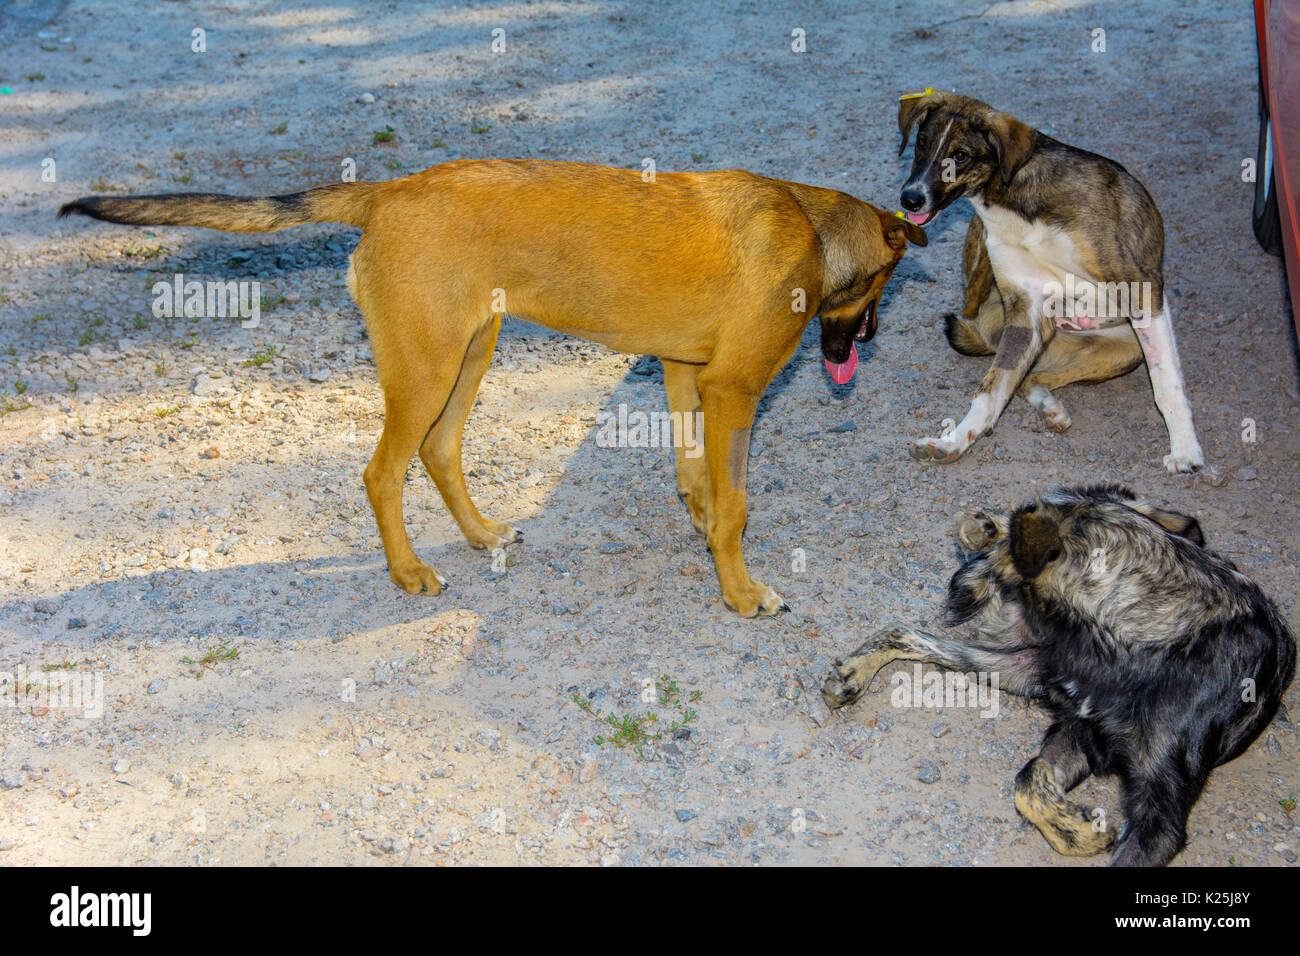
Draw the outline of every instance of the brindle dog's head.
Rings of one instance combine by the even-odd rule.
[[[920,226],[930,222],[937,213],[963,195],[979,196],[990,186],[1006,188],[1032,154],[1038,134],[1022,122],[975,99],[947,92],[933,92],[900,99],[898,122],[902,138],[898,155],[904,153],[914,128],[917,132],[913,162],[908,180],[902,188],[900,200],[909,219]]]

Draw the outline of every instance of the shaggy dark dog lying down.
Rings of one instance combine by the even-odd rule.
[[[1212,769],[1240,755],[1271,721],[1294,674],[1296,644],[1271,601],[1230,562],[1206,547],[1199,523],[1189,516],[1153,507],[1117,484],[1060,489],[1009,514],[979,511],[963,518],[957,536],[967,556],[950,582],[946,605],[948,624],[974,624],[976,635],[970,642],[939,637],[897,624],[877,630],[849,657],[837,662],[822,691],[833,709],[857,701],[879,669],[894,660],[924,661],[959,672],[993,673],[1006,690],[1043,701],[1055,717],[1038,754],[1015,777],[1015,806],[1061,854],[1088,855],[1115,849],[1115,865],[1161,866],[1168,863],[1185,845],[1187,819]],[[1118,835],[1099,810],[1090,811],[1066,797],[1089,773],[1120,777],[1125,823]]]

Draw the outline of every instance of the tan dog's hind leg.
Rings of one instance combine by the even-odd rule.
[[[444,409],[420,446],[420,457],[453,517],[473,547],[494,550],[523,537],[507,523],[484,519],[470,498],[464,481],[462,455],[462,440],[465,422],[473,405],[482,378],[490,364],[502,321],[501,314],[496,314],[471,340],[454,387]]]
[[[416,557],[406,532],[402,509],[402,494],[408,465],[441,410],[452,387],[456,366],[448,363],[427,369],[425,381],[394,384],[385,389],[386,412],[384,429],[373,457],[364,473],[364,480],[383,542],[391,577],[398,585],[411,594],[425,592],[437,595],[447,583],[434,569]]]
[[[1118,835],[1117,830],[1100,808],[1088,809],[1068,798],[1066,794],[1091,773],[1087,759],[1066,732],[1057,727],[1050,730],[1038,755],[1019,772],[1014,783],[1014,801],[1017,811],[1038,829],[1055,851],[1066,855],[1087,856],[1108,851],[1114,847]]]
[[[694,526],[702,535],[708,536],[708,503],[709,497],[708,470],[701,419],[702,404],[698,388],[698,379],[702,366],[663,359],[665,387],[669,408],[673,416],[674,442],[678,492],[687,508]]]
[[[361,257],[370,249],[364,236],[353,258],[354,268],[349,278],[358,304],[366,318],[385,402],[385,424],[375,452],[362,475],[382,539],[391,577],[407,593],[439,594],[447,581],[415,555],[404,525],[402,496],[408,465],[442,413],[456,385],[475,326],[467,321],[421,322],[415,317],[421,314],[446,314],[446,302],[435,305],[436,297],[402,304],[403,314],[393,315],[380,288],[363,282]]]

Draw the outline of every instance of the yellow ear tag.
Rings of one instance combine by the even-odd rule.
[[[908,93],[899,97],[900,101],[932,95],[934,91],[932,87],[927,87],[924,91]]]

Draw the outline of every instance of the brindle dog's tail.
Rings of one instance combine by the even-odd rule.
[[[241,197],[210,193],[193,193],[116,197],[100,196],[80,198],[61,206],[58,217],[78,213],[105,221],[136,225],[175,225],[198,226],[230,232],[269,232],[307,223],[328,222],[363,227],[367,224],[376,192],[383,183],[342,183],[296,193],[269,197]]]

